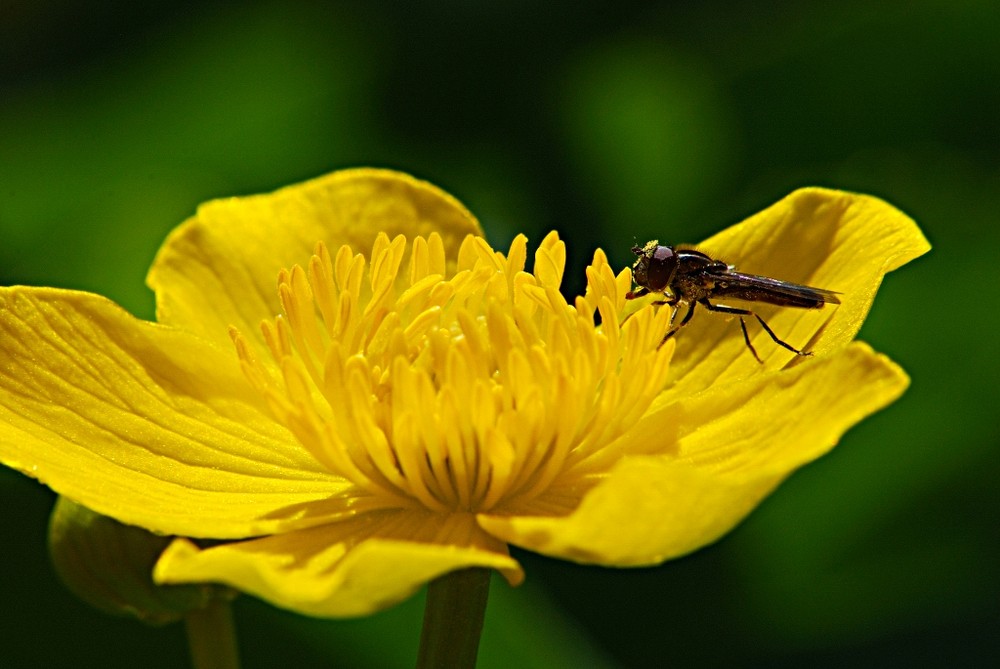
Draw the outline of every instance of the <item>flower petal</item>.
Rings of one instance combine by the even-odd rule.
[[[746,381],[720,386],[662,409],[674,413],[678,426],[677,458],[728,480],[738,480],[766,475],[782,476],[830,451],[845,431],[869,415],[894,402],[909,385],[909,378],[901,368],[885,356],[875,352],[864,342],[856,341],[838,352],[788,370],[775,370]]]
[[[585,495],[578,507],[566,516],[479,516],[479,524],[488,532],[506,542],[549,555],[583,562],[617,566],[652,565],[697,549],[727,533],[794,469],[826,453],[850,426],[899,397],[909,381],[899,367],[862,343],[856,343],[833,355],[787,370],[757,375],[750,380],[723,386],[683,402],[661,406],[656,410],[673,412],[678,423],[678,442],[662,444],[662,456],[645,455],[624,457],[595,488]],[[546,509],[545,497],[538,499],[538,509]],[[641,450],[649,451],[649,441],[644,439]]]
[[[163,554],[153,573],[159,583],[221,582],[266,600],[280,607],[315,616],[342,617],[366,615],[389,607],[408,597],[427,582],[450,571],[472,567],[499,569],[514,586],[524,580],[521,566],[507,554],[506,546],[483,533],[471,514],[434,514],[423,511],[394,510],[370,513],[346,521],[245,542],[232,543],[201,550],[187,540],[176,540]]]
[[[798,348],[820,354],[842,347],[854,338],[870,308],[884,275],[930,250],[928,242],[914,222],[902,212],[879,199],[869,196],[818,188],[806,188],[795,191],[777,203],[699,244],[698,248],[737,267],[741,271],[839,292],[842,303],[813,310],[754,304],[750,308],[763,316],[778,337]],[[672,372],[679,393],[691,393],[706,388],[722,378],[738,378],[759,371],[760,366],[747,351],[738,323],[720,314],[710,314],[699,308],[700,312],[680,334]],[[756,349],[770,369],[801,361],[794,354],[774,344],[753,318],[746,321]],[[750,306],[736,300],[732,306]]]
[[[379,231],[392,237],[403,232],[409,237],[439,232],[449,258],[455,258],[462,239],[468,234],[482,234],[477,221],[457,200],[432,185],[402,173],[378,169],[351,169],[337,172],[264,195],[214,200],[199,207],[197,214],[173,232],[162,247],[148,275],[147,283],[157,294],[158,322],[176,325],[219,343],[227,339],[229,325],[255,337],[261,320],[280,312],[275,281],[280,269],[308,261],[320,240],[335,249],[345,243],[367,255]]]
[[[243,537],[322,521],[302,513],[301,505],[345,491],[347,484],[325,472],[284,429],[272,421],[242,376],[234,354],[183,332],[136,319],[113,303],[97,295],[53,289],[0,288],[0,460],[99,513],[158,532],[208,537]]]

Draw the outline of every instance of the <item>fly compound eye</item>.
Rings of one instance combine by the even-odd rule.
[[[678,266],[678,259],[674,249],[668,246],[659,245],[645,253],[647,261],[643,278],[644,282],[638,282],[654,292],[662,292],[668,288]]]

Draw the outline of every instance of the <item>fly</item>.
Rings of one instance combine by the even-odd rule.
[[[671,337],[690,321],[698,304],[711,311],[739,316],[745,343],[758,362],[763,362],[750,341],[744,317],[753,315],[775,343],[800,356],[811,355],[779,339],[765,321],[752,310],[716,304],[712,300],[729,297],[749,302],[759,302],[785,307],[816,309],[827,303],[840,304],[838,293],[762,276],[738,272],[734,267],[696,250],[662,245],[654,239],[643,246],[633,246],[631,250],[638,258],[632,267],[633,279],[639,289],[627,293],[626,299],[635,299],[651,293],[663,294],[665,299],[655,304],[667,304],[677,308],[671,319],[671,328],[662,341]],[[688,309],[678,325],[674,323],[681,304]]]

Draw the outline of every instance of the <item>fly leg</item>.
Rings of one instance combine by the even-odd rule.
[[[751,310],[743,309],[721,305],[714,305],[709,302],[706,297],[698,301],[705,306],[708,310],[727,314],[738,315],[740,318],[740,324],[746,345],[759,363],[763,362],[759,356],[751,343],[745,323],[744,316],[752,316],[756,318],[766,332],[775,343],[792,352],[800,356],[811,356],[812,352],[804,352],[794,347],[777,337],[773,331],[761,317]]]
[[[670,328],[659,345],[661,346],[671,337],[675,334],[692,319],[694,313],[695,307],[697,303],[692,301],[688,303],[688,310],[678,325],[674,325],[679,309],[678,304],[680,300],[676,299],[670,300],[666,300],[661,304],[668,304],[673,307],[675,307],[670,320]]]
[[[645,287],[641,287],[635,291],[629,291],[625,296],[625,300],[631,300],[638,299],[654,292]],[[653,306],[672,305],[676,305],[676,300],[672,298],[668,298],[664,295],[664,299],[650,302],[649,304]],[[619,324],[620,327],[637,312],[632,312],[625,316]],[[673,315],[671,321],[671,326],[673,322]],[[674,316],[677,315],[675,311]]]
[[[691,301],[687,312],[679,325],[675,327],[674,324],[679,310],[678,305],[680,301],[676,296],[668,296],[664,294],[663,299],[651,302],[650,305],[655,306],[670,305],[673,309],[670,321],[670,328],[659,344],[660,347],[681,328],[690,321],[693,315],[695,303]],[[641,287],[637,290],[628,292],[625,297],[628,300],[640,298],[652,292],[647,287]],[[622,321],[621,325],[636,312],[632,312]]]

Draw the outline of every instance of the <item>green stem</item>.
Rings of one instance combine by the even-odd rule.
[[[185,615],[185,625],[194,669],[239,669],[240,665],[230,601],[216,596],[206,608],[191,611]]]
[[[474,669],[485,615],[491,570],[483,568],[471,568],[449,573],[432,581],[428,587],[417,669],[434,669],[445,667],[452,669]]]

